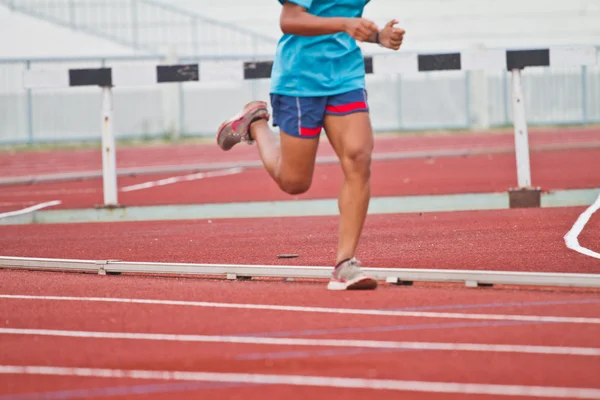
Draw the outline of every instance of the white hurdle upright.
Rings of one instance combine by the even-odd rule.
[[[532,186],[529,156],[529,143],[522,82],[522,69],[534,67],[569,67],[599,64],[595,46],[567,46],[554,48],[513,50],[507,49],[480,49],[449,53],[431,54],[408,53],[402,52],[364,57],[366,74],[400,74],[410,72],[451,71],[510,71],[512,75],[512,100],[518,188],[509,188],[510,207],[540,207],[541,189]],[[116,86],[144,86],[162,83],[197,81],[220,81],[270,79],[273,60],[260,61],[228,61],[200,60],[197,64],[117,67],[110,68],[55,70],[28,70],[24,72],[25,87],[29,89],[56,88],[79,86],[98,86],[102,88],[102,151],[105,207],[119,207],[118,198],[115,138],[112,119],[113,113],[112,88]]]
[[[104,206],[118,206],[117,181],[116,148],[115,141],[115,137],[113,129],[113,94],[110,87],[102,87],[102,134],[101,138],[102,142],[103,181]]]
[[[527,127],[524,102],[524,97],[521,79],[521,71],[517,69],[512,71],[512,97],[516,155],[518,186],[521,188],[531,188],[531,172],[530,168],[528,131]]]

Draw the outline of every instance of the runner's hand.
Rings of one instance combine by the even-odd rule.
[[[393,27],[400,22],[394,19],[388,22],[380,33],[379,40],[380,38],[380,44],[385,47],[390,49],[397,50],[399,49],[402,43],[405,32],[405,29]]]
[[[362,18],[348,18],[345,23],[344,31],[349,35],[355,39],[363,42],[367,41],[372,37],[374,33],[378,32],[379,28],[375,23],[369,20]]]

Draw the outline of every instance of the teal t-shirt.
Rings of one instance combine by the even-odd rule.
[[[271,76],[271,93],[275,94],[298,97],[309,97],[328,96],[365,88],[365,69],[363,56],[360,48],[352,37],[345,33],[317,36],[301,36],[284,34],[278,43]],[[282,4],[289,1],[306,8],[308,13],[321,17],[361,17],[365,6],[370,0],[278,0]]]

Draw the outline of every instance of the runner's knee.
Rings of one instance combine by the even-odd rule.
[[[294,178],[290,179],[290,178],[279,179],[279,185],[282,190],[287,193],[291,195],[295,195],[304,193],[308,191],[311,185],[311,179]]]
[[[347,178],[352,177],[367,180],[370,178],[371,157],[371,151],[368,149],[357,149],[355,150],[347,151],[345,155],[342,158],[342,164],[344,172]]]

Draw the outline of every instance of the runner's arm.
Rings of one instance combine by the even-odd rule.
[[[366,41],[374,32],[378,31],[377,25],[368,20],[360,18],[350,18],[330,17],[332,18],[319,17],[308,13],[306,8],[289,1],[285,1],[282,10],[280,18],[280,27],[283,33],[302,36],[317,36],[345,32],[357,40]]]

